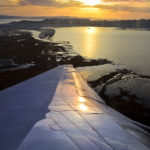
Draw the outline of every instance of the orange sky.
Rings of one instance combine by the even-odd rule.
[[[89,18],[104,19],[139,19],[143,18],[147,19],[148,17],[150,20],[150,0],[0,0],[0,15],[8,15],[29,16],[63,16],[84,17]]]

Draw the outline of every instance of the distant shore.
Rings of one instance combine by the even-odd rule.
[[[94,20],[88,19],[74,18],[52,17],[50,18],[43,18],[43,20],[40,20],[41,18],[39,20],[33,19],[29,20],[26,18],[23,19],[19,21],[14,21],[7,24],[0,24],[0,29],[6,30],[11,29],[39,29],[45,27],[81,27],[85,26],[100,27],[111,27],[123,29],[130,29],[145,30],[149,31],[150,29],[150,19],[132,20]]]

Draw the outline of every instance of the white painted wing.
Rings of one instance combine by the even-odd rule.
[[[140,140],[134,137],[130,134],[115,121],[105,110],[109,109],[96,93],[92,90],[76,71],[72,66],[64,66],[61,78],[58,85],[54,96],[52,101],[48,107],[50,112],[46,114],[46,118],[36,124],[20,146],[18,150],[34,150],[32,149],[41,150],[69,150],[73,149],[78,150],[148,150],[149,148],[144,145]]]
[[[26,135],[20,144],[17,150],[149,150],[149,140],[148,133],[138,126],[136,125],[134,121],[122,115],[106,105],[103,101],[88,85],[81,77],[72,66],[68,65],[64,66],[61,66],[38,77],[41,81],[39,85],[36,84],[37,87],[38,97],[34,97],[40,100],[37,105],[41,105],[45,98],[48,98],[50,103],[47,107],[49,109],[43,118],[43,120],[40,120],[34,124],[30,131],[26,133]],[[50,86],[56,85],[57,82],[57,87],[55,93],[53,97],[45,97],[54,89]],[[29,84],[33,85],[36,77],[31,79]],[[30,92],[30,96],[33,97],[35,90]],[[36,113],[33,109],[31,116]],[[40,92],[44,93],[45,95],[40,96]],[[22,91],[22,96],[24,95],[23,88]],[[47,88],[45,92],[42,91]],[[25,83],[24,86],[28,86]],[[45,88],[43,86],[45,83]],[[40,91],[40,86],[42,86]],[[24,108],[24,105],[21,106]],[[131,133],[128,129],[130,129]]]

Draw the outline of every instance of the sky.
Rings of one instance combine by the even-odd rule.
[[[5,15],[26,16],[62,16],[79,17],[83,18],[104,19],[150,19],[150,0],[0,0],[0,15]]]

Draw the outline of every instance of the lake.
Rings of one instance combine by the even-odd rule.
[[[150,63],[150,31],[138,30],[123,30],[115,28],[92,27],[66,27],[64,28],[56,28],[56,32],[53,38],[54,41],[69,41],[75,51],[81,55],[86,57],[89,58],[105,58],[114,62],[118,64],[122,64],[128,68],[140,73],[150,75],[150,71],[149,67]]]

